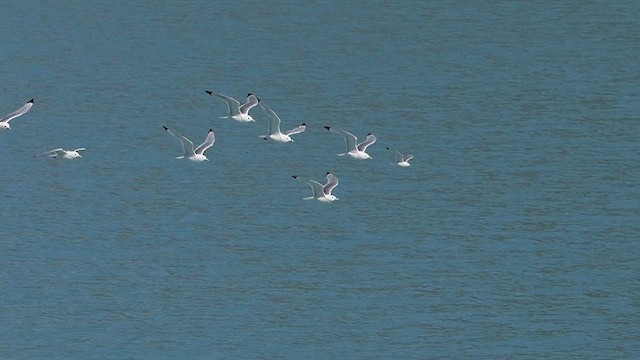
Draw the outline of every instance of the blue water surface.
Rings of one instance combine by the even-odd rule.
[[[640,66],[640,3],[633,1],[497,1],[308,2],[230,1],[25,1],[1,3],[0,117],[35,97],[32,111],[11,122],[13,130],[0,133],[0,285],[0,358],[271,359],[594,358],[629,359],[640,357],[639,249],[640,227]],[[305,121],[309,128],[288,145],[261,140],[267,129],[266,114],[258,107],[251,110],[256,122],[247,124],[219,118],[227,113],[225,103],[206,94],[205,89],[243,99],[250,91],[278,113],[286,130]],[[217,137],[205,164],[173,159],[182,152],[178,141],[163,130],[163,125],[177,128],[198,145],[212,127]],[[344,150],[344,140],[322,128],[326,125],[349,130],[361,139],[373,131],[379,141],[368,149],[374,160],[358,161],[336,156]],[[336,202],[303,201],[312,189],[290,177],[294,174],[323,181],[328,170],[340,177]],[[87,147],[82,160],[66,161],[32,156],[56,148]],[[416,154],[410,168],[396,167],[386,146]]]

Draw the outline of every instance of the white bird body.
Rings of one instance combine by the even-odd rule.
[[[328,182],[324,185],[314,180],[298,177],[300,176],[291,176],[296,180],[304,182],[311,186],[313,192],[311,197],[304,198],[304,200],[308,200],[315,199],[322,202],[332,202],[340,199],[332,194],[333,189],[338,186],[339,182],[337,177],[328,171],[326,177]]]
[[[347,131],[334,129],[328,125],[324,127],[329,131],[334,132],[340,134],[345,139],[346,147],[346,152],[344,153],[338,154],[338,156],[348,156],[354,159],[373,159],[370,155],[366,153],[366,149],[377,141],[377,139],[375,135],[371,133],[368,134],[366,139],[362,143],[357,143],[357,137]]]
[[[266,140],[270,139],[279,142],[291,142],[295,141],[289,136],[296,134],[304,132],[306,129],[306,124],[304,123],[293,129],[281,133],[280,127],[281,121],[277,114],[271,109],[267,107],[261,106],[267,114],[268,118],[269,132],[267,135],[262,135],[261,137]]]
[[[208,161],[208,158],[204,154],[205,151],[210,148],[214,144],[215,140],[215,134],[213,130],[214,129],[210,129],[204,142],[194,149],[194,145],[190,140],[173,129],[163,126],[165,130],[180,141],[183,149],[184,155],[176,157],[176,159],[181,159],[186,158],[192,161],[197,162]]]
[[[284,143],[289,142],[293,142],[293,138],[292,140],[291,137],[282,133],[277,133],[275,134],[269,134],[267,137],[272,140],[279,142],[283,142]]]
[[[57,158],[59,157],[70,160],[80,158],[83,156],[78,152],[87,150],[84,148],[77,148],[73,150],[65,150],[61,148],[58,148],[53,150],[43,152],[34,156],[34,158],[43,155],[47,155],[51,158]]]
[[[247,102],[241,105],[238,101],[231,97],[222,94],[216,93],[210,91],[206,91],[207,94],[217,97],[221,99],[227,103],[229,114],[220,118],[229,118],[241,122],[254,122],[255,120],[249,115],[249,111],[261,101],[256,96],[250,93],[247,96]]]
[[[13,119],[18,117],[24,114],[30,110],[34,103],[34,99],[31,99],[31,100],[24,104],[22,107],[0,119],[0,130],[11,130],[11,128],[9,122]]]

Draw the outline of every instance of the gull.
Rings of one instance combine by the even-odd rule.
[[[345,140],[347,151],[337,156],[342,156],[347,155],[355,159],[373,159],[370,155],[366,153],[366,149],[371,145],[376,142],[377,139],[375,135],[371,133],[368,134],[366,140],[356,145],[357,141],[357,137],[347,131],[343,130],[334,129],[329,126],[324,126],[328,131],[335,132],[343,136]]]
[[[238,101],[231,97],[221,94],[216,93],[209,91],[204,91],[209,95],[217,97],[223,100],[227,103],[229,114],[226,116],[220,118],[230,118],[237,121],[242,122],[252,122],[256,121],[247,113],[261,101],[254,95],[250,93],[247,96],[247,102],[241,105]]]
[[[31,99],[31,100],[24,104],[22,107],[15,111],[5,116],[4,118],[0,119],[0,130],[11,130],[11,128],[9,124],[9,121],[20,116],[24,114],[30,110],[34,103],[34,99]]]
[[[396,155],[395,164],[402,167],[408,167],[410,166],[409,161],[413,158],[413,154],[409,153],[407,154],[403,154],[396,150],[388,147],[385,148],[388,150],[393,151]]]
[[[338,178],[330,172],[326,172],[327,183],[323,185],[316,181],[304,178],[297,176],[291,176],[296,180],[304,182],[311,186],[313,193],[311,197],[304,198],[304,200],[316,199],[322,202],[331,202],[339,199],[335,196],[331,194],[332,190],[339,184]]]
[[[87,150],[84,148],[79,148],[72,150],[65,150],[61,148],[56,149],[44,152],[41,153],[34,156],[34,158],[38,157],[42,155],[49,154],[48,157],[53,158],[58,158],[59,155],[61,155],[61,158],[72,160],[77,158],[81,158],[83,156],[78,152]]]
[[[306,124],[304,123],[293,129],[281,133],[280,126],[281,120],[273,110],[267,107],[261,106],[267,113],[269,129],[269,134],[259,136],[266,140],[271,139],[275,141],[282,142],[291,142],[295,141],[289,136],[291,135],[301,133],[306,130]]]
[[[190,140],[173,129],[163,126],[166,131],[178,139],[181,143],[183,149],[184,155],[176,157],[176,159],[182,159],[186,157],[187,159],[198,162],[204,161],[208,161],[208,158],[203,153],[213,145],[215,141],[215,137],[214,130],[210,129],[204,142],[194,149],[194,145]]]

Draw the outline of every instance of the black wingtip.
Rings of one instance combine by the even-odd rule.
[[[390,150],[390,148],[388,147],[385,148],[388,150]]]
[[[32,97],[32,99],[28,101],[28,103],[32,103],[33,104],[34,103],[34,99]]]
[[[168,127],[164,126],[163,125],[164,130],[168,131]]]
[[[329,126],[324,126],[325,129],[330,131],[331,127]]]
[[[207,94],[212,95],[212,91],[205,91]]]
[[[213,129],[209,129],[209,132],[213,132],[214,130]]]
[[[298,178],[298,176],[292,175],[292,179],[293,178],[297,180]]]
[[[252,96],[254,94],[252,93],[248,93],[247,96],[248,97]]]
[[[302,123],[301,126],[307,126],[306,123]]]

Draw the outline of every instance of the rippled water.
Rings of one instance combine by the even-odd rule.
[[[334,1],[312,4],[253,2],[63,2],[25,1],[3,4],[0,114],[5,115],[35,97],[33,110],[12,122],[13,131],[0,133],[3,185],[0,189],[0,285],[0,357],[7,358],[638,358],[638,300],[640,139],[639,104],[640,6],[635,2],[420,2],[349,4]],[[257,136],[266,133],[266,117],[258,107],[252,111],[257,123],[243,124],[217,118],[225,114],[225,104],[204,93],[210,89],[242,99],[247,92],[255,93],[281,116],[284,129],[305,121],[310,127],[290,144],[267,143]],[[198,144],[213,126],[217,141],[207,154],[211,162],[197,164],[173,159],[181,151],[178,142],[162,130],[162,125],[176,126]],[[362,137],[373,131],[380,139],[370,149],[373,161],[353,161],[335,156],[344,146],[341,138],[322,129],[325,124],[347,129]],[[292,174],[323,180],[327,170],[341,178],[335,193],[341,200],[330,204],[302,200],[311,190],[290,178]],[[42,150],[87,147],[85,158],[73,162],[31,158]],[[410,168],[395,167],[385,145],[416,154]]]

